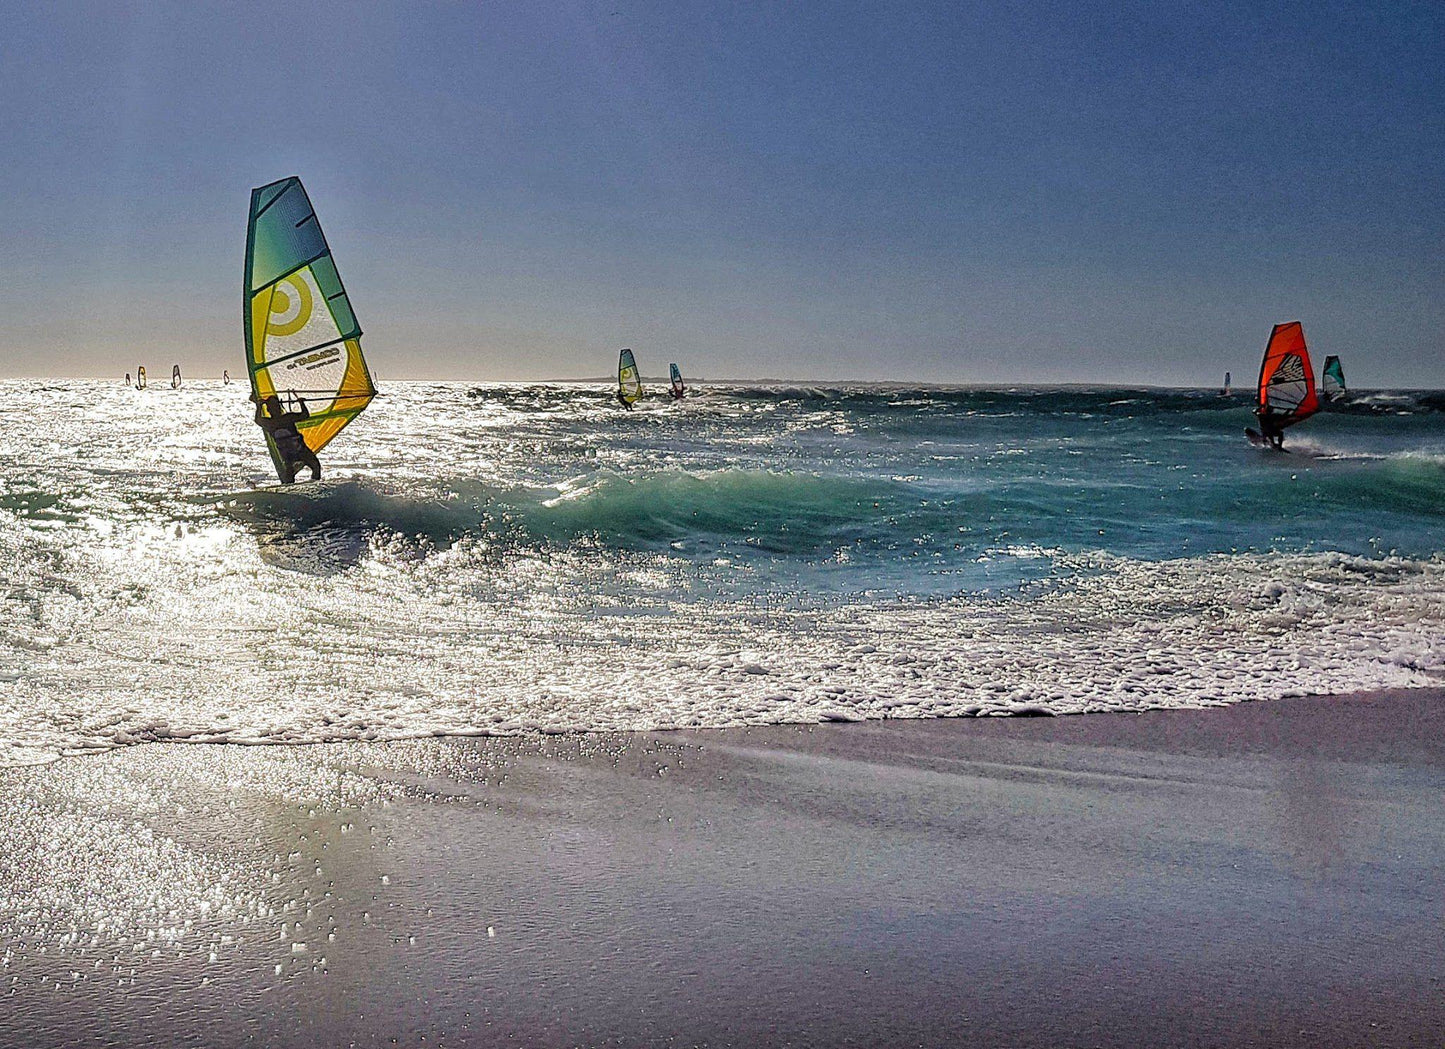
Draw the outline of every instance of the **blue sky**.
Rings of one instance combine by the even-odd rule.
[[[0,375],[113,375],[144,361],[158,375],[175,359],[194,375],[240,366],[240,260],[249,188],[294,173],[306,181],[382,377],[529,378],[603,375],[626,344],[651,375],[675,358],[689,375],[1215,384],[1225,369],[1251,378],[1272,323],[1300,318],[1316,354],[1341,353],[1356,385],[1445,385],[1445,8],[1438,4],[854,3],[709,4],[607,0],[596,3],[380,4],[0,3],[8,33],[0,50]]]

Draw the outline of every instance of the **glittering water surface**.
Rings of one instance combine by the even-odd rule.
[[[1243,442],[1247,403],[1208,391],[903,389],[700,386],[679,406],[657,397],[624,414],[601,386],[396,383],[324,453],[324,482],[277,490],[241,386],[193,381],[179,390],[78,382],[0,382],[0,765],[153,740],[300,742],[535,730],[618,729],[1047,710],[1061,712],[1185,705],[1438,682],[1445,662],[1445,397],[1425,394],[1369,394],[1290,431],[1292,455],[1263,454]]]

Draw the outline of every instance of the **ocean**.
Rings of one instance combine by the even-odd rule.
[[[1359,392],[1288,432],[1288,455],[1260,451],[1245,442],[1250,400],[1210,390],[697,383],[681,404],[655,393],[629,414],[602,383],[384,383],[384,396],[323,452],[324,481],[279,490],[242,385],[199,380],[136,391],[117,381],[0,382],[0,766],[157,741],[273,743],[1194,707],[1296,695],[1438,684],[1445,679],[1445,393]]]

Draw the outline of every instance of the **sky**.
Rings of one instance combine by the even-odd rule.
[[[0,376],[167,374],[173,361],[195,376],[242,368],[241,279],[249,189],[295,173],[306,183],[362,326],[368,356],[380,378],[533,379],[607,375],[624,345],[651,376],[676,359],[691,376],[970,382],[1116,382],[1203,386],[1252,379],[1272,324],[1301,319],[1314,355],[1341,354],[1353,386],[1445,386],[1445,6],[1438,3],[880,2],[693,3],[688,0],[456,3],[0,3]]]

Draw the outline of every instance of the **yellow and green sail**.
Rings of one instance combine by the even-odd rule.
[[[621,399],[630,404],[640,400],[643,394],[639,373],[631,349],[623,349],[619,354],[618,395]]]
[[[251,191],[243,292],[245,348],[252,390],[260,400],[277,393],[289,411],[304,397],[311,415],[296,428],[311,451],[318,452],[366,408],[377,393],[360,348],[361,331],[306,191],[297,177],[290,177]],[[279,475],[285,476],[273,441],[266,439]]]

